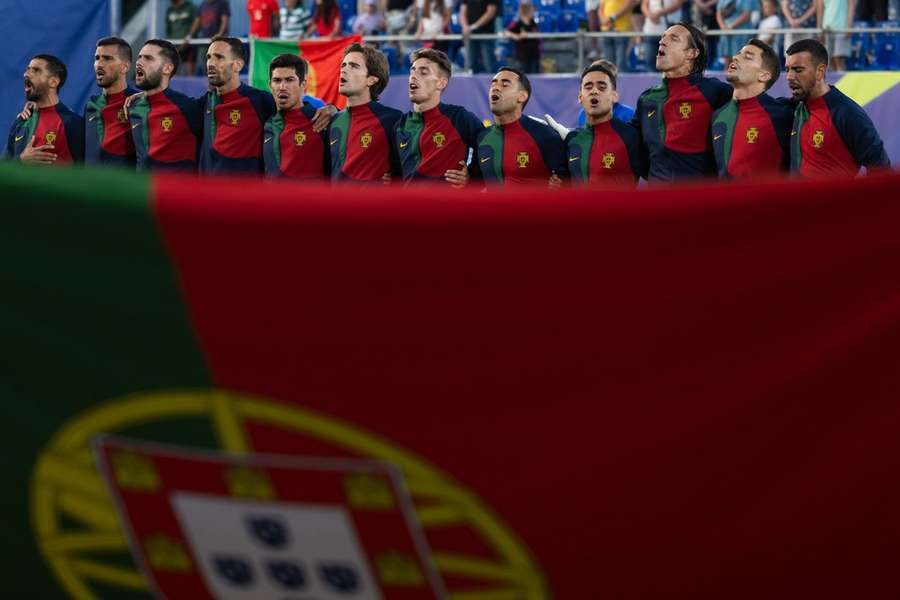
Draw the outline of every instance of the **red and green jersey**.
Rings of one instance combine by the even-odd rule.
[[[775,99],[764,93],[756,97],[731,101],[715,112],[712,123],[712,144],[719,177],[748,178],[788,170],[790,132],[793,119],[793,108],[787,99]]]
[[[168,88],[160,92],[142,97],[134,103],[129,111],[129,119],[131,124],[136,154],[136,165],[138,170],[169,170],[195,172],[197,167],[197,151],[202,128],[202,113],[199,103],[185,95]]]
[[[441,103],[426,112],[411,112],[404,115],[398,122],[396,140],[404,180],[438,180],[443,179],[445,171],[464,169],[470,158],[470,151],[474,152],[477,148],[479,134],[484,128],[482,121],[463,107]]]
[[[640,176],[639,155],[639,144],[636,131],[632,126],[617,119],[613,118],[593,126],[589,125],[569,133],[566,140],[568,152],[568,169],[574,181],[596,185],[617,185],[634,186]]]
[[[318,133],[313,130],[313,119],[316,109],[307,102],[289,111],[279,111],[265,123],[263,150],[266,176],[271,177],[285,177],[301,179],[328,179],[331,166],[327,130]]]
[[[557,132],[542,121],[528,116],[523,116],[516,121],[503,125],[495,124],[480,132],[478,150],[478,167],[482,172],[485,182],[489,184],[547,184],[553,174],[565,179],[568,175],[565,144]]]
[[[359,182],[381,181],[383,176],[389,173],[393,177],[399,177],[400,173],[395,134],[396,125],[402,116],[400,111],[383,105],[374,100],[365,104],[349,107],[339,113],[333,118],[330,126],[329,141],[332,165],[332,179],[336,181],[343,180]]]
[[[684,77],[663,79],[661,84],[646,91],[639,97],[632,123],[638,130],[641,143],[641,156],[642,176],[649,180],[671,181],[676,179],[702,177],[716,172],[709,139],[709,130],[711,118],[714,111],[728,102],[733,92],[731,86],[716,79],[708,78],[696,73]]]
[[[203,134],[199,158],[199,169],[201,173],[246,174],[259,174],[263,172],[262,148],[262,132],[264,123],[276,112],[274,100],[271,93],[242,84],[237,89],[220,96],[216,91],[209,92],[200,99],[204,109]]]
[[[884,149],[883,143],[870,118],[860,106],[835,87],[831,87],[830,91],[818,98],[799,104],[795,109],[791,143],[791,169],[804,177],[816,177],[842,175],[851,177],[856,175],[862,167],[871,168],[890,168],[890,161]]]
[[[126,88],[124,91],[108,95],[104,93],[91,97],[85,107],[84,115],[85,125],[85,163],[90,164],[102,164],[133,168],[135,164],[135,148],[131,128],[124,106],[126,98],[138,92],[134,88]]]
[[[48,145],[55,147],[50,151],[57,154],[56,166],[82,162],[84,157],[84,120],[63,104],[58,103],[53,106],[41,108],[32,112],[28,119],[23,120],[17,117],[11,126],[3,153],[3,157],[14,158],[20,156],[34,137],[33,147]]]

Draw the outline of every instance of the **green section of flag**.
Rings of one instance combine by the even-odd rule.
[[[257,88],[268,91],[268,71],[270,62],[277,56],[285,53],[298,55],[302,54],[297,41],[261,40],[251,38],[251,50],[250,85]]]
[[[27,167],[17,163],[0,163],[0,398],[0,417],[4,426],[1,464],[5,479],[0,504],[0,532],[8,548],[0,558],[13,576],[4,582],[4,597],[53,599],[67,597],[37,548],[30,507],[30,487],[36,458],[60,427],[97,404],[139,391],[210,386],[210,376],[187,316],[176,274],[158,230],[150,197],[152,180],[148,176],[99,170]],[[128,597],[125,589],[116,586],[116,593],[97,597]],[[73,518],[64,528],[73,532],[83,525]]]

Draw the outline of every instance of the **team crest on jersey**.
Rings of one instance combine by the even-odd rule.
[[[758,138],[759,133],[757,128],[751,126],[746,132],[746,140],[748,144],[754,144]]]
[[[120,123],[126,123],[128,119],[127,118],[124,108],[120,108],[117,113],[117,121]]]
[[[436,147],[442,148],[446,140],[446,135],[439,131],[432,135],[432,139]]]
[[[518,153],[517,154],[516,158],[519,168],[526,168],[528,165],[530,160],[530,156],[527,152],[523,151]]]
[[[297,131],[294,135],[294,141],[296,146],[302,146],[305,144],[307,137],[304,131]]]
[[[232,109],[229,114],[229,120],[233,126],[237,126],[241,119],[241,113],[239,109]]]
[[[692,111],[692,107],[691,103],[687,102],[682,102],[679,106],[679,113],[683,119],[689,119],[691,115]]]
[[[813,144],[816,149],[820,149],[823,145],[825,136],[823,130],[816,130],[812,138]]]
[[[171,117],[166,117],[162,119],[161,124],[163,131],[167,133],[170,132],[173,126],[173,121]]]
[[[52,145],[55,141],[57,138],[56,132],[51,131],[45,134],[45,143],[48,144]]]
[[[608,152],[603,155],[602,160],[603,168],[608,169],[612,169],[615,163],[616,158],[614,153]]]
[[[360,137],[360,144],[365,150],[369,147],[373,140],[373,136],[371,132],[365,131],[367,132],[362,133]]]

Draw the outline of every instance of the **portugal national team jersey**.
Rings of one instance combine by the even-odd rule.
[[[323,179],[329,177],[331,166],[327,131],[317,133],[313,131],[313,117],[317,109],[306,101],[302,106],[286,111],[279,111],[265,123],[263,150],[266,176],[271,177],[286,177],[302,179]]]
[[[566,140],[568,152],[568,169],[574,181],[599,185],[623,185],[633,187],[640,176],[638,133],[632,126],[617,119],[613,118],[607,121],[570,132]]]
[[[718,80],[704,77],[698,72],[685,77],[675,78],[664,78],[661,84],[642,93],[638,100],[632,124],[638,129],[641,145],[643,177],[649,180],[671,181],[681,178],[701,177],[716,172],[709,141],[709,128],[713,111],[727,103],[731,98],[733,91],[731,86]]]
[[[172,170],[192,172],[196,171],[197,159],[197,149],[202,126],[202,115],[200,106],[197,101],[168,88],[160,92],[140,98],[131,107],[129,114],[136,153],[137,170]]]
[[[200,154],[200,172],[207,173],[259,174],[263,172],[262,149],[262,132],[264,123],[276,112],[274,100],[270,93],[242,83],[236,90],[220,95],[215,91],[208,92],[202,99],[205,110],[203,125],[203,136]]]
[[[130,123],[126,115],[124,106],[126,98],[138,92],[127,87],[123,92],[108,94],[102,93],[90,98],[85,108],[84,116],[85,122],[85,163],[90,164],[102,164],[134,168],[135,163],[135,148]]]
[[[789,101],[784,99],[775,99],[764,93],[756,97],[738,100],[732,100],[716,111],[713,117],[712,130],[713,149],[719,177],[748,178],[787,170],[789,163],[789,142],[794,110]]]
[[[399,162],[394,135],[396,125],[403,113],[374,101],[365,104],[349,107],[339,113],[333,118],[330,128],[329,142],[332,162],[332,179],[359,182],[376,181],[380,182],[387,172],[396,177],[400,175]]]
[[[890,168],[890,163],[882,142],[870,118],[860,106],[836,88],[831,86],[830,91],[818,98],[799,104],[795,110],[791,144],[791,165],[793,170],[806,177],[815,177],[839,175],[855,176],[861,167],[874,168]]]
[[[486,183],[538,184],[547,184],[554,173],[562,179],[568,176],[565,144],[556,131],[541,121],[525,115],[516,121],[503,125],[496,124],[482,131],[479,137],[478,156],[479,166]]]
[[[477,137],[485,127],[476,116],[462,107],[442,103],[424,112],[411,112],[404,115],[397,125],[396,141],[404,180],[441,180],[447,170],[463,170],[469,157],[469,151],[477,148]]]
[[[56,166],[82,162],[84,154],[84,122],[81,116],[77,115],[60,102],[53,106],[41,108],[32,112],[29,118],[24,120],[17,118],[11,126],[7,143],[3,152],[4,157],[13,158],[18,157],[35,138],[31,146],[36,147],[46,145],[54,146],[52,152],[57,154]]]

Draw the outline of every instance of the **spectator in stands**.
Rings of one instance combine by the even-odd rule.
[[[384,31],[385,25],[384,20],[379,10],[377,0],[365,0],[366,10],[358,15],[354,21],[353,26],[353,32],[363,36],[375,35]]]
[[[848,29],[852,28],[855,9],[855,0],[815,0],[817,28],[824,28],[833,30]],[[826,32],[826,39],[828,46],[828,52],[831,57],[831,69],[839,71],[845,70],[847,58],[850,54],[850,34],[846,32]]]
[[[588,32],[598,32],[601,30],[600,17],[600,0],[586,0],[585,5]],[[597,48],[597,38],[589,38],[589,48],[586,57],[590,60],[597,58],[599,54]]]
[[[281,28],[279,37],[283,40],[299,40],[306,32],[309,28],[311,23],[311,14],[304,4],[298,0],[285,0],[285,6],[280,9],[280,18]]]
[[[793,29],[812,28],[816,26],[816,4],[814,0],[781,0],[781,10],[786,22],[787,27]],[[794,34],[790,33],[785,35],[785,46],[791,46],[795,41],[808,36],[805,34]]]
[[[861,167],[868,169],[890,168],[890,161],[884,149],[883,143],[868,115],[860,106],[826,81],[828,54],[824,46],[816,40],[804,39],[793,44],[786,51],[787,81],[794,100],[799,102],[795,112],[792,130],[796,135],[791,144],[791,168],[804,177],[824,177],[840,175],[851,177],[857,175]]]
[[[199,13],[184,40],[185,44],[189,43],[190,39],[196,35],[201,38],[210,38],[227,35],[230,19],[230,5],[228,0],[203,0],[199,9]],[[205,59],[208,45],[204,45],[198,49],[201,60]]]
[[[166,39],[186,39],[196,18],[196,6],[189,0],[172,0],[166,11]],[[194,73],[196,61],[196,48],[185,42],[179,49],[179,54],[183,68],[182,72],[190,75]]]
[[[692,21],[695,26],[703,30],[713,30],[718,29],[718,23],[716,17],[716,10],[717,0],[693,0],[692,11],[693,9]],[[708,56],[712,57],[717,57],[718,41],[718,37],[710,36],[707,39]]]
[[[757,4],[758,0],[718,0],[716,18],[720,29],[724,31],[747,29],[752,28],[751,15]],[[750,35],[724,35],[719,41],[719,53],[723,61],[723,66],[730,65],[733,56],[739,52],[747,43],[750,39]]]
[[[341,15],[340,10],[335,0],[316,0],[315,10],[312,17],[312,21],[307,31],[308,37],[314,33],[320,38],[335,39],[341,35]]]
[[[520,0],[517,17],[507,28],[505,33],[515,41],[515,56],[521,70],[529,74],[540,72],[540,40],[532,35],[540,31],[534,17],[534,7],[531,0]]]
[[[382,6],[385,16],[386,30],[388,35],[405,35],[410,34],[414,31],[416,8],[414,0],[382,0]],[[400,52],[403,52],[404,44],[398,45]]]
[[[645,18],[643,27],[644,37],[644,55],[649,70],[655,70],[657,50],[661,35],[671,26],[679,22],[682,6],[685,0],[641,0],[641,11]]]
[[[247,0],[246,7],[249,20],[249,36],[260,38],[268,38],[273,37],[273,31],[278,29],[279,25],[279,8],[277,0]]]
[[[888,0],[858,0],[858,9],[857,16],[860,21],[878,22],[888,20]]]
[[[759,24],[758,28],[760,31],[758,39],[771,46],[778,48],[779,36],[771,32],[773,31],[782,28],[782,23],[778,13],[778,8],[775,0],[762,0],[762,14],[763,18]]]
[[[598,12],[601,22],[602,31],[620,33],[632,30],[631,16],[634,6],[640,0],[601,0]],[[618,71],[627,70],[627,53],[629,41],[629,37],[605,37],[603,41],[603,53],[605,58],[615,64]]]
[[[499,0],[461,0],[459,19],[463,36],[467,39],[470,34],[495,34],[494,22],[499,10]],[[471,54],[469,58],[473,72],[493,72],[495,40],[486,40],[468,40],[468,49]]]
[[[425,40],[423,46],[446,52],[449,42],[434,40],[436,36],[448,32],[451,18],[451,12],[450,7],[445,0],[418,0],[419,16],[416,37]]]

